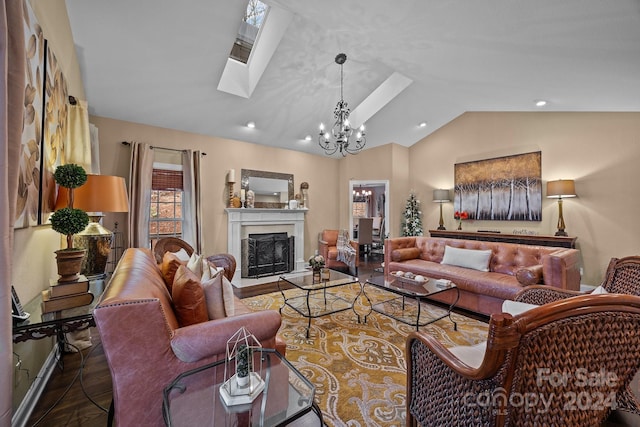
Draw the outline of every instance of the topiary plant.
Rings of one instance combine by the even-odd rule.
[[[68,189],[68,206],[54,212],[50,218],[53,230],[61,234],[66,235],[67,245],[67,249],[73,249],[73,235],[84,230],[89,222],[89,217],[83,210],[73,208],[73,190],[82,185],[87,181],[87,175],[85,171],[81,166],[74,164],[67,164],[58,167],[54,173],[54,179],[59,185]]]

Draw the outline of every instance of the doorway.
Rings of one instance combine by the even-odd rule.
[[[349,228],[352,238],[356,239],[357,233],[358,218],[373,218],[373,224],[374,244],[374,249],[382,249],[383,242],[388,229],[387,224],[389,216],[389,205],[388,201],[389,187],[389,180],[349,180],[349,195],[350,199],[349,206]]]

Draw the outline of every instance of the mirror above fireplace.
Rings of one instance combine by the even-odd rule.
[[[293,175],[289,174],[247,169],[241,169],[241,188],[246,191],[252,190],[255,196],[254,203],[254,208],[284,208],[288,205],[288,201],[294,199],[294,188]]]

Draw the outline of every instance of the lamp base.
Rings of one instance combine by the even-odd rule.
[[[446,228],[442,225],[441,225],[436,229],[439,230],[446,230]]]
[[[559,230],[553,235],[558,236],[568,236],[567,232],[563,230]]]
[[[86,249],[87,252],[82,265],[81,273],[90,279],[97,279],[106,277],[105,269],[111,249],[113,238],[113,233],[105,228],[99,223],[100,217],[92,217],[92,222],[80,233],[74,235],[74,247],[79,248]]]

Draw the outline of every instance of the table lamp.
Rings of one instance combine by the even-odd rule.
[[[128,212],[129,208],[125,181],[123,177],[102,175],[87,175],[87,182],[74,190],[74,208],[79,208],[89,213],[91,221],[84,231],[74,235],[74,247],[88,249],[82,268],[81,273],[89,278],[97,278],[104,277],[107,261],[112,247],[113,233],[104,227],[99,222],[103,216],[102,212]],[[67,197],[65,188],[59,188],[56,206],[66,204]]]
[[[449,190],[445,189],[435,189],[433,192],[433,202],[440,204],[440,217],[438,230],[447,230],[444,226],[442,204],[446,202],[450,202]]]
[[[569,236],[565,231],[565,223],[563,217],[562,200],[565,198],[576,197],[574,180],[558,180],[547,182],[547,198],[558,198],[559,216],[557,226],[558,230],[556,231],[555,236]]]

